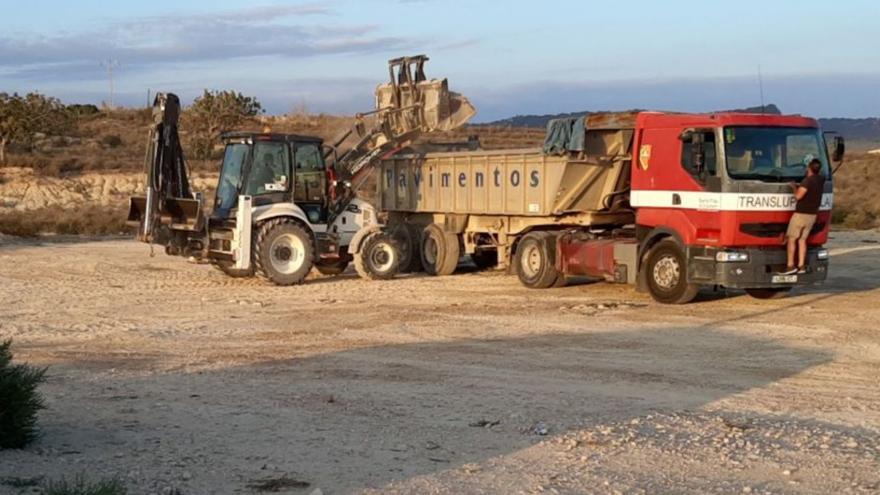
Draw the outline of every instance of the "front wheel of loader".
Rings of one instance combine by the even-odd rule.
[[[211,262],[214,267],[221,271],[228,276],[232,278],[246,278],[254,276],[254,267],[252,262],[250,268],[245,270],[237,269],[234,268],[234,262],[225,260],[215,260]]]
[[[393,278],[399,271],[400,262],[401,258],[399,248],[395,239],[392,235],[382,232],[376,232],[367,237],[359,251],[355,256],[354,263],[357,273],[363,278],[369,280],[385,280]]]
[[[254,247],[254,262],[256,274],[261,277],[281,286],[300,284],[305,280],[314,263],[314,246],[311,234],[296,222],[288,219],[273,219],[264,223],[259,228]]]
[[[431,224],[424,228],[421,236],[420,253],[422,264],[426,272],[431,275],[451,275],[457,267],[461,251],[459,243],[458,235],[445,232],[438,224]]]

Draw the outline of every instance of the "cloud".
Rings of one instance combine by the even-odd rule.
[[[338,22],[317,22],[328,16],[334,16],[335,12],[319,3],[297,6],[271,6],[208,14],[146,17],[110,23],[89,31],[60,33],[51,35],[0,35],[0,73],[11,79],[61,80],[69,78],[101,78],[101,72],[97,68],[99,61],[112,57],[119,60],[128,72],[145,70],[157,66],[226,60],[245,57],[270,57],[297,58],[336,54],[364,54],[405,48],[408,44],[403,38],[378,35],[378,27],[369,25],[343,25]],[[285,21],[294,16],[299,20],[306,18],[314,22],[293,24]]]

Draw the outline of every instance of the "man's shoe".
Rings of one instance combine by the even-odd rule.
[[[794,275],[798,273],[798,269],[795,267],[789,267],[783,272],[779,272],[779,275]]]
[[[807,272],[807,268],[805,267],[799,267],[796,272],[798,274],[806,274]]]

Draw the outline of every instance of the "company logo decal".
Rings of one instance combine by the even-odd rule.
[[[648,144],[643,144],[645,145],[641,145],[639,152],[639,164],[642,169],[646,170],[649,168],[652,151],[652,145]]]

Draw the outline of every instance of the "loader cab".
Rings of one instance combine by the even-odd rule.
[[[253,206],[257,208],[282,203],[294,203],[302,209],[312,224],[325,223],[328,212],[328,174],[322,151],[322,139],[315,137],[284,134],[254,133],[228,133],[221,136],[225,146],[212,217],[224,220],[234,218],[239,196],[244,195],[251,196]]]

